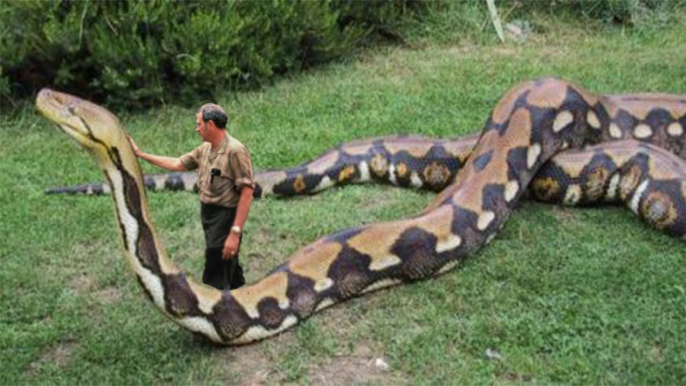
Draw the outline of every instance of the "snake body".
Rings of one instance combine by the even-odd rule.
[[[286,329],[326,307],[373,290],[436,276],[456,267],[460,261],[489,242],[502,227],[527,188],[538,198],[570,204],[621,201],[654,227],[682,238],[686,233],[686,164],[682,161],[686,115],[686,97],[657,94],[597,96],[571,83],[550,77],[517,85],[496,104],[473,148],[464,144],[475,139],[439,142],[413,137],[352,143],[335,148],[316,161],[285,172],[272,172],[262,190],[267,193],[289,192],[310,193],[336,184],[371,179],[440,190],[438,197],[420,214],[411,218],[350,228],[320,239],[296,252],[288,261],[254,283],[235,290],[221,292],[192,281],[164,256],[148,213],[144,178],[116,117],[102,107],[65,94],[43,89],[36,102],[40,111],[94,155],[111,188],[126,255],[145,293],[161,311],[179,324],[220,344],[241,344],[269,337]]]

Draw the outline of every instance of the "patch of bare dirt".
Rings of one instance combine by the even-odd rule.
[[[106,304],[111,304],[117,302],[121,297],[121,291],[117,288],[113,286],[107,287],[94,292],[92,296],[100,302]]]
[[[267,272],[279,264],[276,260],[275,252],[280,248],[283,243],[281,236],[277,235],[270,229],[266,227],[262,227],[250,233],[248,241],[244,239],[245,249],[241,249],[241,263],[247,275],[255,278],[260,278]]]
[[[374,384],[387,385],[403,385],[408,384],[407,380],[400,374],[391,369],[383,355],[374,354],[373,350],[365,344],[358,345],[351,355],[342,355],[333,358],[325,364],[311,367],[309,372],[308,383],[323,385]]]
[[[513,382],[516,383],[528,383],[533,381],[533,376],[530,374],[522,374],[515,372],[507,372],[498,377],[507,383]]]
[[[567,222],[576,222],[578,219],[576,214],[575,214],[573,209],[564,207],[555,206],[553,210],[553,213],[555,217],[559,220]]]
[[[274,374],[274,369],[260,344],[254,344],[245,346],[227,348],[217,355],[215,361],[217,364],[217,373],[215,379],[219,380],[223,383],[245,386],[251,386],[275,383]]]
[[[86,293],[90,291],[93,287],[94,281],[90,276],[85,273],[82,273],[75,276],[67,283],[67,287],[74,291],[77,295],[81,295]]]
[[[24,376],[31,377],[37,374],[40,368],[46,365],[52,364],[60,368],[65,367],[69,362],[74,352],[78,345],[78,341],[74,340],[68,340],[55,345],[56,346],[47,347],[42,351],[38,358],[30,363],[24,370]]]
[[[663,349],[659,346],[655,345],[650,352],[650,354],[649,358],[652,362],[657,363],[663,362],[664,358]]]
[[[396,201],[402,197],[402,192],[398,191],[403,188],[384,186],[380,189],[370,190],[368,194],[364,196],[358,204],[356,204],[354,210],[365,213],[380,210],[396,204]],[[408,188],[404,188],[405,190],[409,190]]]
[[[403,385],[408,383],[405,377],[398,371],[394,371],[382,350],[375,348],[373,342],[362,342],[356,344],[351,351],[345,348],[338,348],[334,357],[323,362],[309,365],[306,383],[322,385],[377,384],[384,385]],[[367,333],[371,334],[373,330],[372,322],[365,315],[364,308],[373,308],[376,303],[384,301],[384,289],[328,308],[314,316],[321,323],[323,331],[337,341],[342,342],[350,341],[350,331],[362,331],[363,336]]]

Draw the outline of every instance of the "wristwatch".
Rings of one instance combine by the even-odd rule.
[[[231,227],[231,231],[235,233],[240,235],[242,231],[241,227],[236,225],[235,225]]]

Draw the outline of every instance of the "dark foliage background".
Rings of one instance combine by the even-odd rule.
[[[186,1],[132,0],[105,1],[89,0],[21,0],[0,3],[0,107],[5,111],[32,97],[41,87],[50,86],[85,97],[114,108],[139,109],[163,103],[191,103],[201,99],[211,99],[221,91],[258,87],[278,75],[297,72],[347,56],[373,41],[403,43],[407,35],[421,35],[424,30],[437,35],[449,28],[468,35],[474,24],[487,25],[488,15],[485,1],[461,0],[402,0],[380,1],[346,0],[270,0],[250,1],[228,0],[190,0]],[[582,17],[627,25],[639,24],[643,16],[660,11],[663,15],[684,4],[684,0],[564,0],[538,1],[507,0],[496,2],[506,16],[519,17],[531,12],[567,12]],[[433,23],[432,28],[423,28],[422,23]],[[470,17],[479,21],[471,24]]]
[[[7,103],[12,98],[29,97],[46,84],[111,105],[137,107],[166,102],[180,102],[213,96],[218,90],[252,87],[263,83],[274,75],[295,72],[341,57],[363,44],[379,32],[392,35],[395,23],[403,14],[424,7],[422,3],[406,0],[383,2],[360,2],[340,0],[320,1],[237,1],[231,0],[173,1],[149,1],[27,0],[5,3],[0,8],[0,95]]]

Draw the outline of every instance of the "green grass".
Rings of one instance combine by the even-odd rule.
[[[14,119],[0,119],[0,236],[0,305],[0,384],[90,383],[137,384],[164,383],[312,383],[433,384],[534,382],[549,383],[677,384],[686,382],[686,263],[681,242],[651,230],[622,208],[566,209],[524,202],[495,241],[457,270],[433,280],[387,290],[341,304],[274,338],[247,347],[220,348],[202,342],[166,319],[148,303],[123,262],[109,197],[47,197],[41,193],[46,187],[101,179],[88,156],[40,117],[29,111]],[[665,29],[633,31],[551,24],[526,44],[488,45],[424,44],[421,49],[381,48],[356,60],[281,81],[262,91],[228,96],[220,101],[232,115],[230,132],[248,146],[258,169],[281,168],[308,160],[335,144],[353,139],[398,133],[451,137],[478,131],[500,95],[517,82],[546,75],[558,75],[600,93],[661,91],[686,94],[686,23],[684,19]],[[246,229],[242,257],[249,280],[255,280],[312,240],[348,226],[409,216],[420,211],[435,196],[385,187],[359,186],[329,191],[314,197],[255,202]],[[198,279],[202,264],[202,239],[196,195],[166,193],[150,195],[153,217],[173,260]],[[196,106],[185,108],[169,107],[138,115],[119,114],[138,144],[147,151],[178,156],[199,144],[193,129]],[[385,372],[375,369],[374,360],[382,357],[391,367]],[[488,359],[487,349],[500,353],[501,359]]]

